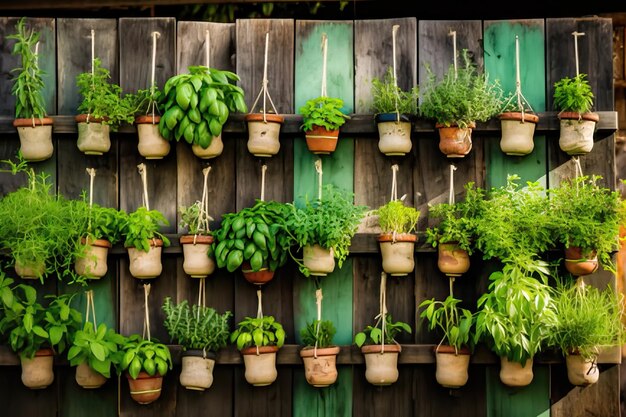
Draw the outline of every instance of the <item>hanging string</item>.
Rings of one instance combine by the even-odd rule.
[[[91,231],[91,214],[93,203],[93,191],[94,181],[96,174],[96,169],[92,168],[86,168],[86,171],[90,177],[89,201],[89,211],[88,226],[88,230]]]
[[[144,284],[144,313],[145,314],[144,319],[143,333],[142,337],[147,340],[151,340],[150,326],[149,315],[149,306],[148,302],[151,284]],[[147,339],[145,338],[147,333]]]
[[[585,34],[584,32],[580,32],[574,31],[572,34],[574,38],[575,53],[575,57],[576,75],[577,77],[579,74],[579,65],[578,46],[578,37],[580,36],[584,36]]]
[[[86,322],[90,322],[90,311],[93,318],[94,331],[95,330],[97,329],[97,323],[95,311],[95,304],[93,296],[93,290],[87,290],[86,292],[85,290],[86,300],[86,315],[85,313],[86,318],[85,320]]]
[[[157,39],[160,38],[160,33],[155,30],[152,34],[152,39],[153,43],[152,48],[152,55],[151,78],[151,83],[150,92],[152,98],[154,95],[156,86],[155,81],[156,61],[157,43]],[[154,103],[151,103],[152,111],[152,123],[155,124],[154,115],[155,117],[155,107]]]
[[[322,164],[322,162],[321,157],[315,161],[315,169],[318,175],[318,200],[321,201],[322,199],[323,177]]]
[[[386,323],[387,308],[386,305],[386,286],[387,274],[383,271],[381,274],[380,297],[379,298],[379,319],[381,323],[381,346],[381,354],[383,354],[385,345]]]
[[[316,339],[314,347],[314,358],[317,359],[317,347],[318,343],[317,340],[319,336],[320,326],[321,328],[322,308],[322,301],[323,297],[321,288],[317,288],[315,293],[317,310],[317,316],[316,335]]]
[[[35,46],[35,52],[34,50],[35,60],[34,67],[32,68],[32,72],[34,76],[38,70],[38,51],[40,42],[38,41]],[[33,128],[36,127],[36,123],[34,113],[32,116],[31,114]]]
[[[198,307],[200,307],[197,311],[197,320],[200,320],[200,316],[201,310],[202,308],[206,307],[206,284],[205,277],[201,277],[199,281],[198,302]]]
[[[262,304],[262,292],[261,287],[259,287],[256,292],[257,292],[257,298],[258,302],[257,311],[257,319],[262,319],[263,317]],[[260,354],[259,350],[259,346],[257,345],[256,347],[257,351],[257,355],[259,355]]]
[[[207,68],[210,68],[210,34],[209,29],[205,30],[205,63]]]
[[[322,37],[322,41],[321,46],[323,58],[322,74],[321,93],[322,98],[327,96],[327,49],[328,41],[327,34],[323,32]]]
[[[391,192],[390,201],[394,201],[398,199],[397,194],[397,172],[399,171],[399,167],[398,164],[394,164],[391,166],[392,174],[392,179]]]
[[[211,170],[211,166],[210,165],[202,170],[203,174],[203,191],[201,200],[199,218],[200,216],[200,226],[199,231],[210,231],[210,221],[214,219],[209,215],[208,206],[208,176]],[[194,245],[196,242],[197,235],[194,235]]]
[[[96,60],[95,51],[95,30],[91,28],[91,73],[92,87],[92,91],[95,91],[95,58]],[[88,109],[87,114],[86,121],[89,122],[91,109]]]
[[[575,177],[577,178],[583,176],[583,173],[579,158],[578,156],[572,156],[572,161],[574,162],[575,168]]]
[[[451,164],[450,167],[450,175],[449,196],[449,204],[451,205],[455,203],[454,181],[454,171],[457,169],[455,165]]]
[[[253,113],[258,101],[262,94],[263,98],[263,107],[262,111],[263,117],[263,121],[267,123],[266,116],[267,111],[266,108],[266,99],[268,99],[270,103],[275,114],[278,113],[269,93],[268,88],[268,80],[267,76],[268,66],[269,36],[269,32],[267,32],[265,39],[264,69],[263,75],[262,86],[260,91],[255,100],[250,112]]]
[[[266,164],[263,164],[261,170],[261,195],[260,199],[261,201],[265,201],[265,180],[266,176],[267,166]]]
[[[515,95],[510,98],[507,104],[515,98],[517,101],[517,107],[521,109],[522,118],[521,123],[525,123],[524,115],[527,108],[532,111],[532,107],[522,93],[521,84],[520,56],[519,45],[519,36],[515,34],[515,52],[516,74],[516,86]]]
[[[454,296],[453,287],[455,281],[455,277],[451,276],[449,276],[449,289],[450,297],[452,297]]]
[[[453,39],[453,59],[454,71],[455,79],[456,81],[457,75],[457,33],[451,29],[450,30],[447,36],[451,36]]]
[[[143,203],[147,210],[150,210],[149,206],[149,202],[147,184],[147,169],[145,163],[140,163],[142,164],[137,165],[138,171],[141,177],[143,185],[143,195],[142,199]]]
[[[396,55],[396,35],[398,30],[400,26],[398,25],[392,25],[392,42],[393,64],[393,71],[394,95],[395,107],[396,111],[397,121],[400,121],[400,115],[398,106],[399,98],[399,93],[397,87],[397,78]]]

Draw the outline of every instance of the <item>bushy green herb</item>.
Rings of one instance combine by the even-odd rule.
[[[561,111],[584,113],[590,112],[593,106],[594,96],[587,78],[587,74],[581,73],[574,77],[565,77],[554,83],[554,95],[553,100],[555,109]]]
[[[443,333],[443,337],[441,343],[454,347],[456,351],[466,346],[472,348],[474,341],[471,337],[474,323],[474,315],[468,310],[460,307],[461,300],[450,295],[443,301],[437,301],[433,298],[422,302],[418,307],[424,309],[419,316],[427,320],[429,330],[440,329]]]
[[[183,206],[179,207],[180,219],[180,226],[187,229],[188,234],[193,235],[204,235],[208,236],[212,235],[209,224],[213,219],[202,207],[201,201],[197,201],[188,206]]]
[[[120,347],[124,345],[125,341],[125,337],[111,328],[107,328],[106,323],[100,323],[96,330],[92,322],[86,322],[82,330],[78,330],[73,336],[72,344],[68,351],[67,358],[70,362],[70,366],[76,366],[86,362],[91,369],[107,378],[111,377],[111,366],[115,369],[119,366],[122,360],[122,354]]]
[[[170,352],[167,346],[155,340],[144,340],[139,334],[133,334],[126,339],[122,348],[123,356],[120,365],[120,371],[127,371],[130,376],[135,380],[141,371],[145,371],[148,375],[153,376],[157,374],[164,376],[173,366]]]
[[[366,344],[383,344],[383,336],[381,323],[382,321],[382,317],[378,316],[377,320],[374,326],[369,325],[364,328],[364,330],[356,334],[354,338],[354,342],[359,348]],[[393,321],[391,314],[386,314],[385,319],[385,325],[384,344],[390,344],[397,343],[395,337],[402,331],[412,334],[412,329],[408,324],[400,321],[396,322]]]
[[[302,130],[306,132],[312,130],[314,125],[325,127],[328,130],[335,130],[341,127],[349,117],[340,110],[344,107],[343,99],[321,96],[316,98],[308,100],[299,110],[303,118]]]
[[[420,211],[412,207],[406,206],[402,200],[392,200],[378,208],[375,212],[379,217],[379,223],[382,233],[411,233],[416,229],[420,214]]]
[[[319,320],[315,319],[303,328],[300,333],[302,341],[305,347],[310,347],[325,348],[333,346],[333,340],[336,330],[332,321],[326,320]]]
[[[134,247],[139,250],[147,252],[150,250],[150,240],[155,238],[163,240],[164,246],[169,246],[170,242],[168,238],[159,231],[160,227],[169,225],[169,222],[162,213],[156,210],[149,210],[145,207],[141,206],[131,213],[126,215],[124,223],[122,225],[122,235],[124,239],[124,243],[125,247]]]
[[[408,91],[404,91],[394,83],[393,68],[388,66],[384,79],[372,78],[373,109],[376,114],[393,113],[398,113],[406,115],[417,115],[418,111],[419,91],[419,87],[415,86]]]
[[[282,325],[272,316],[264,316],[259,318],[246,317],[245,319],[238,323],[236,330],[231,333],[230,338],[231,343],[236,343],[237,349],[241,350],[249,347],[256,346],[260,347],[265,346],[273,346],[282,347],[284,343],[286,335]]]

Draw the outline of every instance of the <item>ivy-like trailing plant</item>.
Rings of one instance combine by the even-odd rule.
[[[336,331],[334,324],[329,320],[320,320],[314,319],[314,320],[305,325],[305,327],[301,329],[300,335],[302,340],[303,345],[307,348],[317,347],[318,348],[325,348],[333,346],[333,341]]]
[[[371,91],[373,98],[373,109],[375,114],[396,113],[409,116],[414,116],[418,115],[419,86],[415,86],[407,91],[402,90],[394,81],[393,68],[389,66],[382,80],[376,77],[372,79]]]
[[[433,298],[426,300],[419,304],[419,308],[423,308],[420,317],[428,321],[428,328],[432,331],[438,329],[444,333],[440,344],[446,344],[455,348],[456,352],[465,347],[473,349],[474,341],[472,337],[472,332],[474,324],[474,316],[472,312],[459,306],[462,301],[450,295],[443,301],[438,301]]]
[[[383,318],[379,316],[374,326],[370,325],[366,326],[362,331],[357,333],[354,337],[354,342],[359,348],[366,344],[379,345],[383,344],[383,335],[381,323]],[[411,327],[406,323],[398,321],[394,322],[390,313],[385,315],[385,323],[384,344],[390,344],[397,343],[395,337],[403,331],[410,334],[412,333]]]
[[[594,96],[587,78],[587,74],[583,73],[579,73],[576,77],[565,77],[554,83],[554,94],[553,101],[555,109],[561,112],[568,112],[587,113],[592,110],[594,102]]]
[[[91,369],[107,378],[111,378],[111,369],[116,370],[122,362],[122,353],[120,348],[125,342],[125,337],[117,332],[113,329],[107,327],[105,323],[100,323],[95,329],[93,323],[87,321],[82,330],[78,330],[74,333],[72,343],[68,351],[67,356],[71,366],[77,366],[86,362]]]
[[[378,220],[382,233],[393,233],[397,234],[412,233],[416,229],[420,214],[420,211],[413,207],[407,206],[400,200],[391,200],[374,211],[379,216]]]
[[[322,126],[328,130],[335,130],[341,127],[349,117],[341,111],[344,105],[343,99],[338,98],[322,96],[309,100],[298,110],[303,118],[303,123],[301,127],[304,132],[312,130],[314,126]]]
[[[170,245],[170,240],[163,234],[159,231],[160,227],[169,225],[169,222],[162,213],[156,210],[148,210],[145,206],[141,206],[133,212],[125,215],[125,220],[122,225],[121,233],[124,240],[124,247],[134,247],[145,252],[150,251],[150,239],[161,239],[166,247]]]
[[[214,137],[219,136],[231,112],[246,113],[247,109],[244,98],[244,91],[234,83],[241,79],[233,72],[200,66],[189,66],[189,74],[179,74],[168,79],[163,89],[162,101],[164,114],[159,123],[159,131],[165,139],[179,141],[183,138],[187,143],[198,145],[204,149],[209,147]]]
[[[199,350],[215,352],[227,346],[230,334],[229,320],[232,315],[230,311],[220,314],[214,309],[210,307],[203,307],[195,304],[190,306],[186,299],[177,304],[173,303],[170,297],[166,297],[162,306],[165,315],[164,326],[173,342],[182,345],[184,350]]]
[[[275,346],[279,348],[283,346],[286,335],[284,328],[273,316],[264,316],[255,318],[249,317],[245,317],[242,321],[238,323],[237,328],[231,333],[230,338],[231,343],[235,343],[239,351],[249,347]]]
[[[173,367],[170,351],[167,346],[155,340],[145,340],[139,334],[134,334],[129,336],[121,347],[123,355],[120,365],[120,372],[125,371],[135,380],[140,372],[144,371],[150,376],[158,375],[163,376]]]

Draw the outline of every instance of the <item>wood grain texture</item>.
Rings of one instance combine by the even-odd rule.
[[[533,379],[530,385],[520,388],[513,388],[505,386],[499,379],[499,366],[487,367],[487,417],[497,417],[505,415],[512,417],[525,417],[529,416],[546,417],[550,417],[550,392],[549,371],[548,366],[533,366]]]
[[[53,417],[57,416],[57,392],[59,388],[57,379],[59,375],[55,375],[55,380],[48,388],[40,390],[35,390],[25,387],[20,380],[21,371],[21,367],[17,366],[2,368],[2,376],[0,379],[0,389],[2,393],[3,403],[3,415],[19,417],[29,417],[34,416],[49,417]]]
[[[339,366],[337,368],[338,373],[337,382],[325,388],[317,388],[308,384],[305,379],[303,367],[295,369],[293,373],[293,400],[294,406],[293,413],[293,417],[305,417],[316,416],[320,417],[343,416],[351,416],[353,407],[352,386],[353,388],[353,376],[351,367]]]
[[[293,373],[292,368],[284,367],[279,367],[277,379],[271,384],[267,386],[257,387],[251,385],[245,380],[244,371],[244,367],[235,367],[234,387],[235,395],[234,412],[233,416],[238,417],[248,417],[265,416],[288,417],[292,416],[292,407],[294,400],[292,397]]]
[[[408,366],[398,366],[399,374],[398,381],[389,386],[382,387],[373,385],[368,382],[365,377],[365,366],[353,367],[353,396],[352,401],[353,407],[352,414],[364,417],[373,417],[385,415],[404,416],[412,416],[416,415],[414,408],[415,405],[413,392],[414,378],[415,378],[413,368]]]
[[[188,390],[177,382],[176,409],[176,417],[193,417],[218,416],[230,416],[234,415],[234,411],[233,392],[232,388],[234,383],[234,369],[230,367],[220,366],[219,364],[214,367],[213,374],[214,379],[212,386],[208,389],[204,391],[200,391]],[[173,374],[178,374],[179,369],[175,369]]]
[[[59,395],[59,415],[65,417],[76,416],[78,417],[88,415],[96,417],[110,417],[117,415],[117,404],[118,382],[114,371],[112,377],[101,387],[97,389],[85,389],[78,385],[75,379],[75,367],[57,367],[55,378],[59,379],[60,390]]]
[[[179,385],[178,378],[178,374],[170,370],[163,378],[161,393],[160,397],[152,403],[143,405],[136,402],[131,398],[129,391],[129,385],[126,377],[122,375],[120,384],[120,408],[119,417],[174,417],[176,414],[177,397],[176,396]]]
[[[210,50],[209,63],[211,67],[223,70],[233,71],[235,67],[234,58],[234,42],[235,24],[229,23],[222,23],[191,21],[177,21],[176,52],[176,69],[178,74],[187,73],[188,66],[197,65],[206,65],[207,63],[205,50],[208,30],[209,46]]]

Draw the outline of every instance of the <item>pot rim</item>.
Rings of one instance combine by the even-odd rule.
[[[41,357],[54,356],[54,350],[51,348],[39,348],[35,353],[35,357]]]
[[[128,371],[124,372],[127,379],[131,380],[146,379],[161,379],[164,377],[157,372],[156,371],[155,375],[151,376],[146,372],[143,370],[141,371],[140,371],[136,378],[132,378],[132,377]]]
[[[559,119],[578,120],[584,120],[598,122],[600,118],[598,113],[593,112],[581,113],[577,112],[563,111],[557,114]]]
[[[205,359],[215,360],[217,356],[218,355],[214,352],[209,350],[191,349],[186,349],[181,353],[182,357],[199,357]]]
[[[274,353],[278,352],[279,348],[278,346],[272,345],[270,346],[258,346],[258,353],[261,354],[265,354]],[[257,346],[252,346],[243,349],[240,351],[242,355],[257,355]]]
[[[395,243],[399,243],[404,242],[409,243],[413,243],[417,241],[417,235],[410,233],[395,233]],[[381,233],[378,237],[378,242],[394,242],[394,233]]]
[[[436,353],[447,354],[454,354],[455,356],[460,355],[471,355],[471,353],[470,349],[464,346],[456,351],[454,347],[450,345],[448,345],[440,344],[433,347],[433,351]]]
[[[163,240],[158,238],[151,238],[153,239],[148,239],[149,242],[151,247],[162,247],[163,245]],[[136,248],[133,246],[125,246],[128,248]]]
[[[98,118],[92,117],[87,114],[80,114],[75,116],[75,121],[79,123],[102,123],[107,120],[108,120],[108,117]],[[88,115],[89,117],[89,121],[87,121]]]
[[[501,120],[515,120],[522,121],[522,112],[516,112],[504,112],[497,116]],[[533,113],[523,112],[523,119],[525,122],[538,123],[539,119],[539,116]]]
[[[179,240],[179,241],[181,245],[188,244],[194,244],[194,237],[195,239],[195,243],[198,244],[210,244],[214,242],[214,237],[210,235],[201,235],[197,234],[199,235],[182,235]]]
[[[244,120],[247,122],[263,122],[264,118],[263,117],[264,113],[260,112],[258,113],[249,113],[244,116]],[[284,122],[284,117],[277,114],[269,113],[265,113],[265,119],[267,122],[283,124]]]
[[[112,248],[112,245],[110,241],[106,239],[92,239],[84,237],[81,237],[81,244],[106,248]]]
[[[439,129],[442,128],[459,128],[459,126],[455,123],[450,123],[450,125],[442,124],[444,123],[437,123],[439,122],[435,123],[435,128]],[[467,123],[467,128],[472,129],[476,128],[476,124],[473,120],[472,122]]]
[[[317,348],[306,346],[308,347],[303,347],[300,351],[300,355],[302,358],[309,357],[314,357],[315,355],[320,356],[336,356],[340,351],[340,346],[332,346],[324,348]]]
[[[402,122],[411,123],[411,115],[404,113],[400,113],[400,120],[397,120],[397,114],[398,113],[394,112],[389,113],[379,113],[375,115],[375,123],[396,122]]]
[[[384,344],[384,352],[382,351],[383,345],[376,345],[372,344],[368,345],[361,346],[361,352],[364,354],[373,354],[396,353],[401,353],[402,349],[400,344],[394,344]]]
[[[136,116],[135,121],[136,124],[158,124],[160,120],[161,116],[160,115],[156,115],[152,116],[151,114],[147,115],[142,115]]]
[[[17,118],[13,120],[12,125],[15,127],[30,127],[45,126],[54,124],[54,119],[50,117],[44,117],[40,118]],[[33,126],[33,119],[35,125]]]

